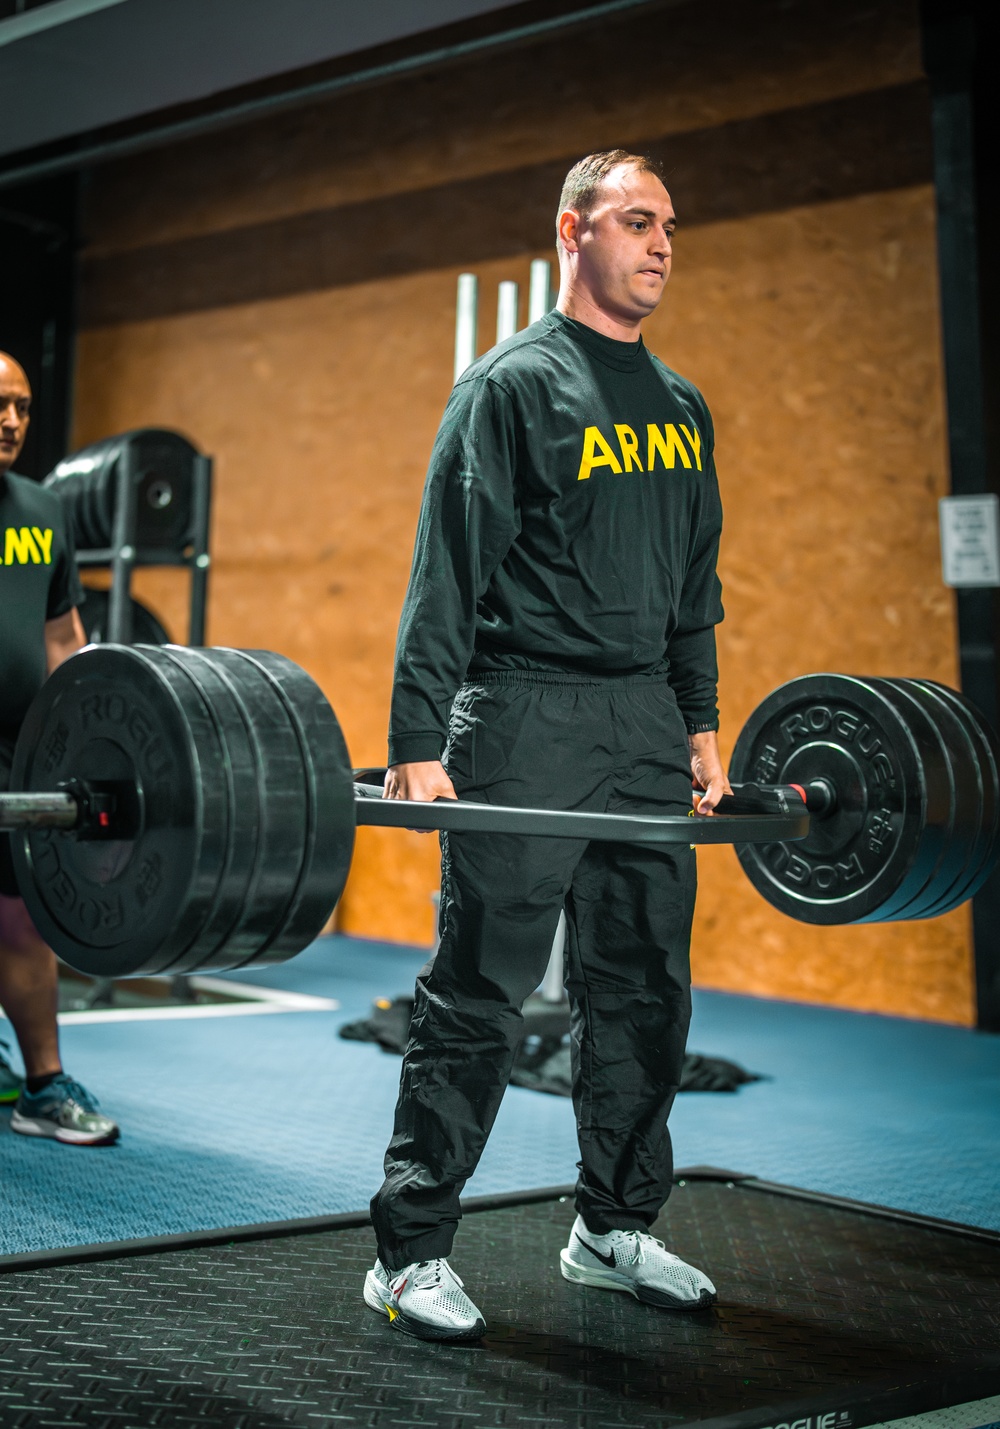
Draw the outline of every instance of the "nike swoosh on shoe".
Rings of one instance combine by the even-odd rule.
[[[597,1259],[611,1269],[615,1269],[617,1264],[614,1252],[613,1251],[606,1255],[601,1252],[577,1235],[577,1237],[580,1245],[584,1247]]]

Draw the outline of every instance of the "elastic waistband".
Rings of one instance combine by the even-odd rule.
[[[463,688],[472,688],[482,685],[492,685],[504,687],[522,687],[563,686],[619,689],[642,686],[670,687],[667,675],[661,672],[599,676],[580,673],[533,670],[512,670],[484,671],[469,675],[463,683]]]

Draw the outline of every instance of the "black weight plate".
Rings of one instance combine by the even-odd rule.
[[[917,682],[953,707],[963,722],[977,755],[981,777],[982,824],[970,863],[970,875],[965,885],[958,890],[947,906],[939,908],[939,912],[944,913],[973,897],[995,868],[1000,847],[1000,752],[995,735],[978,708],[963,695],[947,686],[924,680]]]
[[[209,648],[197,653],[230,688],[257,753],[259,798],[258,855],[243,916],[209,961],[198,961],[203,968],[227,968],[280,961],[299,951],[323,929],[344,878],[335,859],[325,865],[320,881],[320,906],[316,909],[316,836],[330,815],[318,819],[314,808],[312,758],[306,759],[300,734],[302,725],[291,716],[287,687],[294,689],[292,704],[309,724],[313,740],[319,745],[321,730],[316,720],[308,721],[304,709],[311,701],[322,700],[340,736],[333,714],[312,680],[284,657]],[[263,660],[273,661],[282,678],[278,684],[262,666]],[[340,883],[331,891],[330,875]],[[345,847],[341,834],[337,847]],[[345,852],[349,863],[350,841]]]
[[[157,666],[141,648],[107,645],[87,648],[59,666],[31,705],[17,744],[11,783],[16,790],[52,790],[70,777],[113,782],[128,814],[128,836],[114,841],[84,841],[53,831],[32,831],[11,839],[19,886],[39,931],[64,961],[89,976],[120,977],[161,972],[195,941],[214,903],[228,837],[228,801],[223,752],[201,698],[179,671]]]
[[[191,538],[193,474],[197,450],[183,435],[166,429],[143,428],[102,440],[67,457],[45,478],[44,485],[58,494],[69,512],[78,550],[109,547],[113,530],[118,464],[128,452],[136,491],[135,541],[138,548],[179,552]]]
[[[912,878],[894,899],[868,921],[898,921],[928,916],[924,910],[936,905],[944,891],[952,888],[966,866],[971,850],[969,816],[964,804],[971,768],[961,766],[962,747],[944,709],[933,708],[907,680],[873,679],[869,682],[891,700],[920,746],[927,793],[926,821],[922,841],[926,858],[918,862]],[[923,882],[918,882],[917,867],[922,870]],[[978,808],[971,816],[978,821]]]
[[[146,652],[155,662],[173,664],[194,686],[204,703],[225,755],[224,761],[230,813],[227,844],[214,903],[197,937],[169,970],[174,973],[229,966],[251,954],[256,944],[252,930],[260,918],[253,891],[255,869],[259,854],[261,821],[258,808],[259,760],[237,697],[201,650],[173,645]],[[219,949],[225,945],[225,960],[219,961]]]
[[[966,723],[954,707],[920,680],[902,679],[889,682],[903,695],[921,704],[938,730],[948,755],[953,783],[953,816],[948,848],[934,876],[922,894],[909,909],[897,914],[896,918],[926,918],[935,916],[963,900],[961,890],[969,883],[971,868],[981,860],[977,850],[981,841],[984,815],[982,777],[979,761]]]
[[[313,941],[325,926],[345,885],[353,852],[355,829],[353,776],[347,748],[334,711],[320,688],[304,670],[283,656],[267,651],[230,651],[265,674],[284,703],[297,737],[309,790],[309,818],[302,874],[283,922],[266,954],[273,961],[290,957]]]
[[[265,672],[244,657],[243,652],[221,648],[206,648],[199,653],[228,687],[237,704],[253,748],[256,767],[257,795],[252,814],[257,823],[258,849],[248,891],[245,914],[227,942],[220,944],[203,968],[223,969],[282,960],[289,953],[271,951],[301,883],[310,823],[310,798],[306,771],[299,742],[282,699]],[[251,810],[236,814],[244,819]]]
[[[768,696],[749,718],[736,743],[730,769],[733,782],[805,784],[816,778],[826,778],[837,790],[837,809],[830,816],[813,819],[809,837],[797,843],[736,846],[737,855],[751,882],[778,910],[806,923],[837,924],[873,920],[903,892],[907,900],[914,885],[922,887],[933,864],[924,837],[927,797],[919,746],[892,703],[866,680],[843,675],[821,674],[794,679]]]
[[[110,603],[109,591],[86,587],[86,598],[80,608],[80,614],[87,640],[91,643],[105,643]],[[131,610],[131,640],[127,643],[162,646],[170,643],[170,637],[163,625],[151,611],[137,600],[130,598],[129,603]]]

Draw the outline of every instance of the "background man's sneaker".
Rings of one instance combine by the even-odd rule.
[[[568,1246],[560,1252],[561,1274],[569,1281],[629,1293],[642,1302],[663,1308],[681,1310],[698,1310],[708,1308],[717,1300],[715,1287],[708,1277],[665,1250],[663,1242],[647,1234],[634,1231],[613,1231],[603,1235],[592,1235],[579,1215],[572,1229]]]
[[[6,1104],[17,1101],[24,1084],[24,1079],[11,1067],[5,1055],[9,1050],[8,1044],[0,1038],[0,1104]]]
[[[64,1073],[60,1074],[34,1095],[23,1089],[11,1118],[12,1130],[28,1135],[52,1138],[65,1143],[87,1145],[107,1145],[118,1140],[120,1133],[117,1124],[97,1110],[97,1101],[78,1083]]]
[[[393,1327],[424,1340],[466,1341],[480,1339],[487,1329],[482,1316],[465,1291],[461,1280],[453,1271],[445,1258],[410,1264],[391,1279],[379,1259],[365,1277],[364,1300],[370,1308],[388,1316]]]

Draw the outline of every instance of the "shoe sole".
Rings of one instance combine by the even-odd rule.
[[[560,1253],[560,1267],[563,1278],[570,1282],[629,1294],[642,1303],[660,1308],[681,1312],[694,1312],[707,1309],[716,1303],[716,1295],[706,1290],[701,1290],[698,1301],[682,1301],[670,1296],[664,1292],[640,1285],[630,1278],[614,1271],[584,1266],[572,1259],[565,1248]]]
[[[71,1129],[56,1126],[50,1122],[27,1118],[15,1110],[11,1119],[11,1130],[25,1135],[56,1140],[64,1144],[81,1145],[112,1145],[119,1139],[120,1133],[119,1129],[98,1135],[75,1131]]]
[[[473,1327],[463,1330],[449,1330],[445,1328],[426,1324],[413,1318],[389,1303],[385,1297],[384,1288],[371,1270],[366,1275],[364,1290],[364,1300],[368,1307],[388,1318],[392,1328],[419,1339],[435,1342],[467,1342],[481,1339],[486,1332],[485,1322],[480,1318]]]
[[[8,1092],[0,1092],[0,1105],[4,1105],[14,1103],[20,1098],[20,1089],[14,1089]]]

